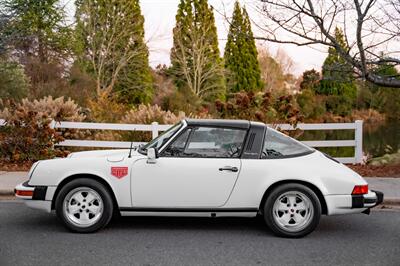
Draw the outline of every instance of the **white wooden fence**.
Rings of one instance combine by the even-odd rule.
[[[335,123],[313,124],[298,124],[296,128],[303,130],[355,130],[355,138],[351,140],[329,140],[301,141],[305,144],[312,147],[355,147],[355,152],[354,157],[341,157],[336,159],[344,163],[362,163],[362,140],[363,120],[358,120],[353,123]],[[102,130],[138,131],[151,131],[153,138],[157,137],[160,131],[164,131],[172,125],[161,125],[154,121],[151,125],[135,124],[122,124],[100,123],[74,122],[54,122],[50,125],[54,128],[65,129],[79,129]],[[132,142],[114,141],[80,140],[72,140],[68,139],[57,144],[57,146],[82,147],[118,148],[129,148]],[[279,125],[273,125],[285,130],[296,130],[290,124],[281,124]],[[0,126],[4,124],[4,120],[0,119]],[[142,142],[134,142],[133,145],[138,145]]]

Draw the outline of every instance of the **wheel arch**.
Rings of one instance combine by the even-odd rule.
[[[83,174],[74,174],[69,176],[65,178],[58,184],[55,192],[52,199],[51,208],[53,211],[55,208],[55,202],[58,195],[61,190],[65,185],[74,180],[80,178],[87,178],[95,180],[104,185],[109,192],[113,201],[115,211],[116,210],[118,210],[118,204],[113,190],[109,183],[104,179],[97,175],[85,173]]]
[[[301,180],[297,180],[293,179],[294,180],[282,180],[274,183],[268,187],[268,188],[264,193],[259,206],[259,211],[262,212],[263,210],[263,206],[269,194],[276,188],[282,185],[290,183],[294,183],[303,185],[311,189],[317,196],[321,204],[322,212],[322,214],[327,214],[328,212],[327,205],[324,197],[320,189],[315,185],[309,182]]]

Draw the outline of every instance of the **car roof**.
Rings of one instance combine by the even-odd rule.
[[[201,126],[205,127],[209,126],[210,127],[228,127],[232,128],[249,129],[250,127],[250,121],[246,120],[239,120],[219,119],[185,119],[186,122],[188,126]]]

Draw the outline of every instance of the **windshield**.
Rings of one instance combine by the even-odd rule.
[[[179,122],[164,132],[156,138],[151,141],[145,145],[139,148],[139,152],[144,153],[146,153],[147,149],[152,148],[160,149],[164,144],[168,142],[171,137],[182,127],[182,123],[180,122]]]

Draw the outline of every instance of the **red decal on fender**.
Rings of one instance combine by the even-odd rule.
[[[111,175],[115,176],[116,178],[120,179],[127,175],[128,173],[128,167],[111,167]]]

